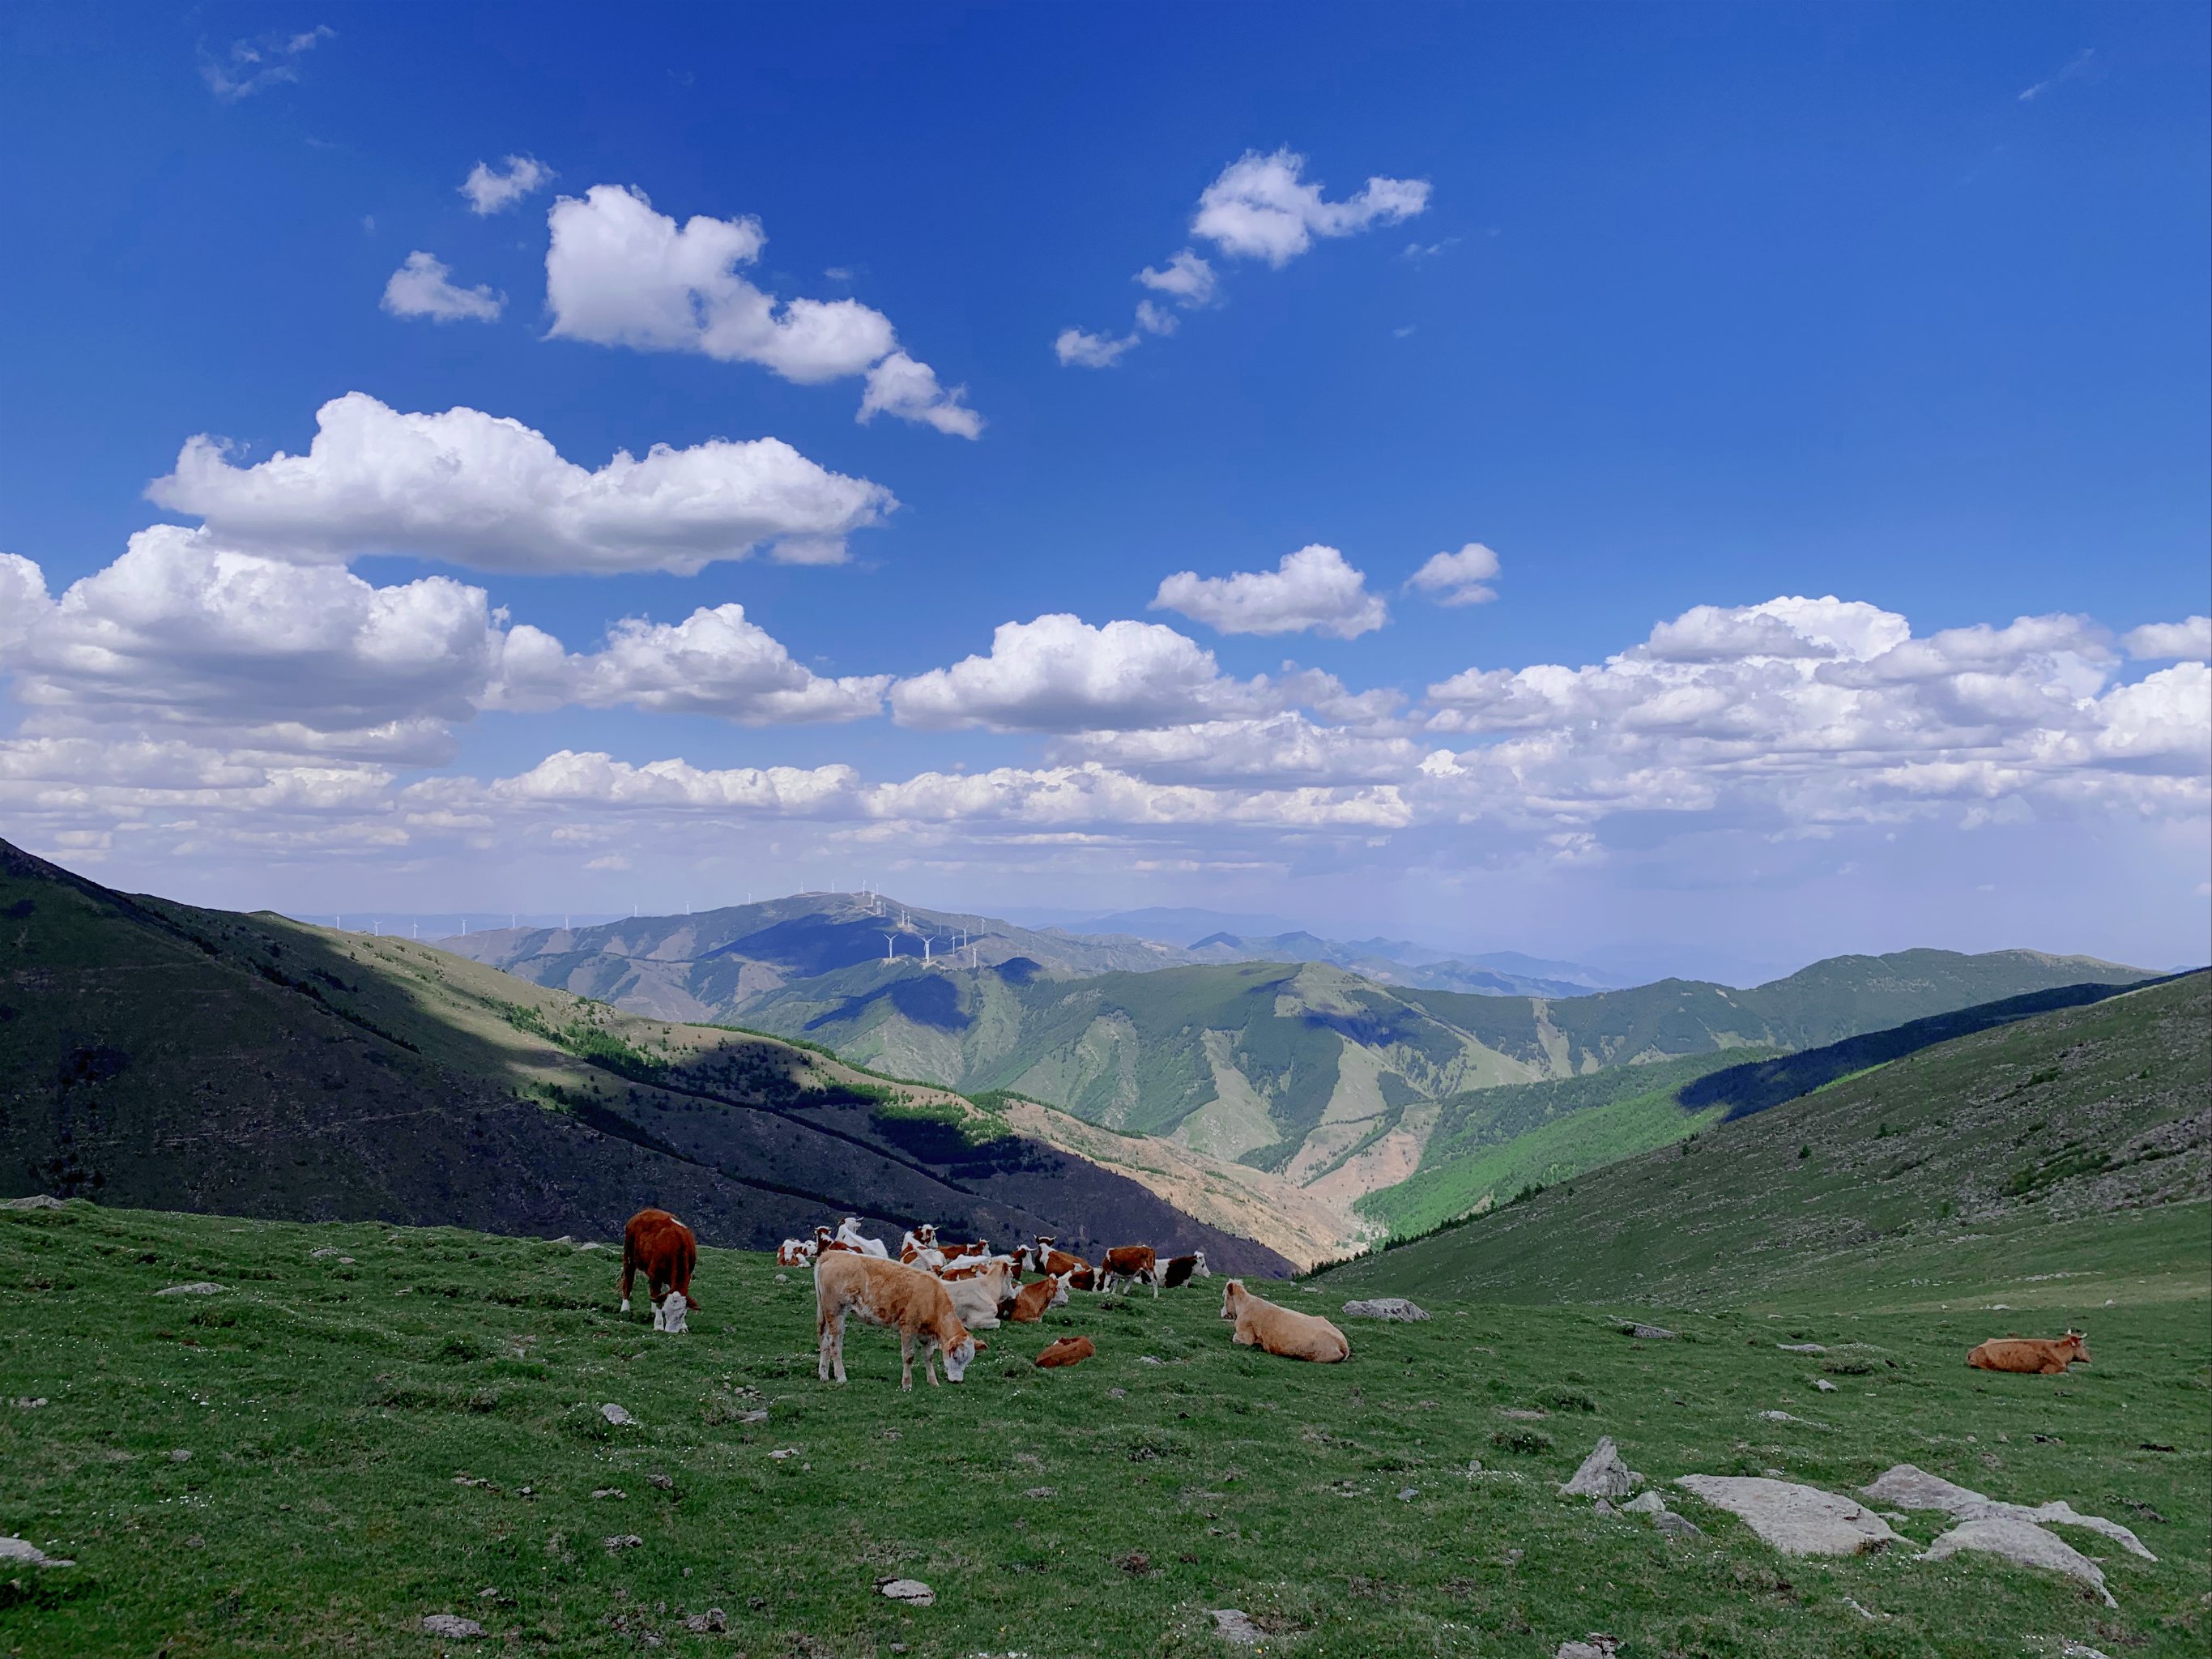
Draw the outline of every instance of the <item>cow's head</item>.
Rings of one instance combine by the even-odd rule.
[[[926,1223],[915,1227],[915,1233],[917,1242],[925,1248],[934,1248],[936,1242],[936,1230],[933,1224]]]
[[[834,1238],[834,1231],[828,1224],[818,1224],[814,1230],[814,1241],[817,1252],[825,1248]]]
[[[2060,1345],[2061,1351],[2066,1355],[2069,1363],[2094,1364],[2086,1347],[2086,1334],[2070,1329],[2062,1340]]]
[[[1231,1279],[1224,1282],[1224,1299],[1219,1317],[1225,1321],[1233,1321],[1237,1319],[1247,1293],[1240,1279]]]
[[[684,1295],[682,1291],[672,1290],[663,1302],[655,1310],[653,1325],[654,1330],[671,1334],[684,1334],[686,1329],[687,1305]]]
[[[1194,1278],[1204,1278],[1212,1276],[1211,1271],[1207,1264],[1205,1254],[1201,1249],[1194,1253],[1194,1265],[1191,1274]]]
[[[984,1345],[966,1330],[965,1327],[955,1319],[951,1322],[951,1329],[958,1334],[950,1344],[940,1341],[939,1345],[946,1376],[953,1383],[963,1382],[963,1373]]]

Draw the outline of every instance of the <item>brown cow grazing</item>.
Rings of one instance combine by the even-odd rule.
[[[1161,1267],[1161,1276],[1167,1288],[1176,1288],[1188,1285],[1194,1278],[1208,1278],[1212,1276],[1202,1250],[1188,1255],[1170,1258]]]
[[[1271,1354],[1320,1363],[1335,1363],[1349,1358],[1350,1346],[1343,1333],[1326,1319],[1280,1307],[1249,1292],[1239,1279],[1226,1280],[1220,1318],[1235,1322],[1234,1343],[1256,1346]]]
[[[930,1273],[853,1252],[835,1252],[823,1255],[817,1263],[818,1379],[842,1384],[847,1380],[842,1355],[844,1321],[848,1313],[867,1324],[899,1330],[902,1340],[902,1389],[911,1389],[913,1358],[919,1344],[930,1383],[937,1385],[936,1358],[941,1354],[948,1379],[957,1384],[981,1345],[957,1317],[945,1286]]]
[[[1972,1349],[1967,1358],[1971,1367],[1995,1371],[2052,1376],[2066,1372],[2072,1362],[2092,1363],[2082,1333],[2069,1331],[2062,1339],[1991,1339]]]
[[[1034,1363],[1038,1368],[1055,1368],[1073,1365],[1096,1355],[1095,1346],[1087,1335],[1058,1338],[1040,1353]]]
[[[629,1312],[634,1277],[641,1269],[647,1276],[649,1297],[654,1307],[653,1329],[678,1334],[684,1331],[685,1312],[698,1306],[688,1290],[697,1260],[696,1241],[692,1231],[665,1211],[649,1207],[635,1214],[626,1224],[620,1288],[622,1313]]]
[[[1120,1279],[1132,1284],[1150,1283],[1156,1300],[1159,1293],[1156,1251],[1147,1245],[1109,1248],[1099,1269],[1100,1290],[1110,1295]]]
[[[1022,1287],[1014,1297],[1012,1308],[1006,1317],[1013,1322],[1037,1322],[1049,1308],[1065,1305],[1067,1301],[1067,1279],[1061,1276],[1051,1276]]]

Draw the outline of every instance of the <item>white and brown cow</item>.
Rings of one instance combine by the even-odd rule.
[[[1003,1261],[940,1275],[960,1320],[971,1330],[995,1328],[1012,1311],[1019,1286],[1018,1279],[1010,1264]]]
[[[818,1379],[843,1384],[847,1380],[842,1355],[844,1323],[848,1315],[873,1326],[898,1330],[902,1343],[902,1389],[911,1389],[913,1358],[919,1345],[930,1383],[937,1385],[936,1358],[941,1355],[948,1379],[957,1384],[981,1345],[968,1330],[954,1310],[947,1287],[931,1274],[898,1264],[848,1251],[824,1255],[817,1264]]]
[[[1204,1253],[1201,1249],[1191,1254],[1170,1258],[1160,1266],[1160,1278],[1167,1288],[1179,1288],[1189,1283],[1194,1279],[1212,1277]]]
[[[1150,1283],[1156,1300],[1159,1291],[1156,1250],[1152,1246],[1127,1246],[1109,1248],[1099,1267],[1099,1288],[1103,1293],[1111,1294],[1120,1280],[1132,1285]]]
[[[641,1270],[646,1274],[649,1298],[653,1307],[653,1329],[671,1334],[684,1332],[687,1311],[698,1306],[688,1290],[697,1261],[696,1240],[690,1229],[665,1210],[648,1208],[635,1213],[626,1224],[620,1285],[621,1312],[629,1312],[634,1278]]]

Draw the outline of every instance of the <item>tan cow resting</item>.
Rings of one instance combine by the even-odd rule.
[[[1971,1350],[1967,1361],[1972,1368],[2013,1373],[2054,1375],[2065,1373],[2073,1362],[2092,1363],[2081,1333],[2069,1331],[2062,1339],[1991,1339]]]
[[[912,1362],[917,1345],[921,1347],[929,1382],[937,1385],[935,1358],[941,1353],[948,1379],[957,1384],[981,1345],[972,1336],[956,1314],[947,1289],[934,1275],[887,1261],[848,1252],[831,1252],[817,1262],[818,1380],[842,1384],[847,1379],[842,1357],[843,1323],[848,1313],[867,1324],[899,1330],[902,1340],[902,1389],[912,1389]]]
[[[1095,1346],[1089,1336],[1079,1336],[1058,1338],[1038,1354],[1034,1363],[1036,1367],[1048,1369],[1071,1366],[1094,1356],[1096,1352]]]
[[[996,1263],[957,1274],[940,1276],[957,1316],[970,1331],[995,1328],[1010,1310],[1016,1297],[1018,1281],[1011,1264]]]
[[[1335,1363],[1349,1358],[1350,1344],[1340,1330],[1328,1320],[1279,1306],[1249,1292],[1239,1279],[1226,1280],[1220,1318],[1235,1322],[1234,1343],[1252,1346],[1275,1355],[1319,1363]]]

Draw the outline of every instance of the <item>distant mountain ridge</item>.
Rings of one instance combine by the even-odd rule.
[[[624,1014],[404,939],[328,933],[266,914],[246,916],[117,893],[0,843],[0,1194],[84,1195],[116,1204],[303,1219],[369,1218],[514,1232],[607,1234],[647,1201],[677,1210],[710,1243],[760,1248],[836,1213],[860,1213],[886,1227],[929,1218],[953,1235],[1010,1240],[1042,1229],[1080,1247],[1134,1240],[1207,1252],[1257,1273],[1288,1266],[1277,1252],[1191,1219],[1131,1178],[1012,1129],[1006,1119],[933,1089],[896,1085],[781,1041]]]

